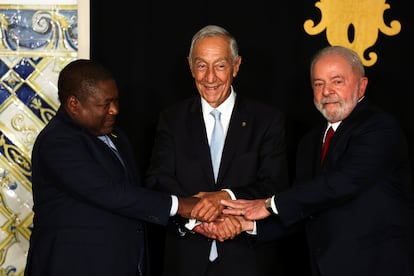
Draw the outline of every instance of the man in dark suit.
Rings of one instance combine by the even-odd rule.
[[[200,208],[195,207],[193,214],[199,214],[211,221],[223,208],[220,203],[220,199],[231,198],[259,198],[279,192],[288,187],[288,178],[283,114],[269,106],[246,98],[236,93],[232,85],[233,78],[237,75],[242,60],[238,53],[236,40],[224,29],[218,26],[210,25],[203,28],[194,35],[191,44],[188,61],[199,95],[192,97],[170,107],[160,114],[152,157],[147,177],[148,187],[182,196],[190,196],[196,194],[201,197]],[[202,225],[190,220],[191,226],[185,226],[186,221],[175,219],[166,232],[164,264],[164,275],[173,276],[188,276],[225,275],[252,276],[269,275],[273,269],[280,269],[274,259],[278,249],[273,246],[259,248],[251,247],[249,235],[241,235],[223,242],[215,241],[204,236]],[[214,118],[209,113],[214,109],[220,111],[225,140],[216,181],[214,175],[209,146],[214,126]],[[217,236],[220,241],[225,236],[234,237],[232,229],[237,229],[240,221],[230,217],[221,217],[217,222],[226,234]]]
[[[268,198],[252,201],[222,201],[225,205],[231,208],[223,211],[228,214],[244,214],[246,218],[254,220],[267,217],[272,213],[277,215],[271,218],[257,221],[257,233],[259,241],[275,238],[282,234],[281,226],[291,226],[303,221],[306,225],[307,238],[310,251],[313,275],[332,276],[388,276],[392,275],[413,276],[413,260],[409,253],[413,235],[409,230],[413,220],[413,191],[406,140],[399,125],[395,119],[369,102],[365,95],[368,80],[359,57],[354,51],[340,46],[326,47],[316,54],[311,64],[311,81],[316,107],[328,121],[313,128],[300,142],[297,153],[296,185],[292,188]],[[321,160],[322,147],[325,139],[325,134],[330,127],[335,130],[326,153],[325,160]]]
[[[138,171],[133,156],[131,147],[124,133],[114,126],[118,111],[118,91],[116,83],[112,76],[104,67],[90,60],[75,60],[68,64],[60,73],[58,83],[58,94],[61,105],[56,114],[40,133],[35,142],[32,154],[32,183],[34,203],[34,220],[26,266],[25,276],[53,276],[110,275],[129,276],[145,275],[145,260],[146,243],[145,222],[166,225],[171,215],[179,214],[189,218],[192,207],[199,200],[195,198],[178,198],[169,194],[152,191],[143,187],[142,177]]]

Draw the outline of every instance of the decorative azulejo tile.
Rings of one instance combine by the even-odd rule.
[[[0,275],[23,275],[31,231],[32,221],[31,166],[30,156],[33,144],[38,134],[45,125],[55,114],[59,106],[57,94],[57,80],[60,70],[69,62],[78,57],[78,4],[44,4],[46,1],[37,1],[43,3],[38,5],[20,4],[0,4],[0,182],[0,249],[2,253],[0,260]]]

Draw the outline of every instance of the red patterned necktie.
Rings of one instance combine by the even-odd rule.
[[[321,162],[322,164],[325,157],[330,141],[334,133],[334,131],[332,127],[330,127],[327,132],[326,134],[325,141],[323,145],[323,147],[321,157]]]

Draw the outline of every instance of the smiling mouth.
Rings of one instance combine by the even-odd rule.
[[[217,90],[218,86],[213,86],[215,87],[206,87],[207,92],[208,91],[212,91]]]
[[[110,119],[105,121],[105,125],[108,127],[113,127],[116,121],[115,119]]]
[[[334,101],[335,102],[324,102],[323,105],[324,106],[336,105],[338,102]]]

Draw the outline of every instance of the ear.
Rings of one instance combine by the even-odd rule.
[[[240,56],[238,56],[237,59],[234,64],[233,77],[235,78],[237,76],[240,66],[242,59],[242,57]]]
[[[67,109],[71,114],[75,114],[78,113],[80,103],[78,99],[74,96],[73,95],[69,97],[67,101]]]
[[[189,66],[192,77],[195,78],[195,76],[193,72],[193,70],[192,61],[190,57],[187,57],[187,59]]]
[[[360,84],[358,94],[359,98],[363,97],[365,93],[368,83],[368,78],[366,77],[362,77],[360,81]]]

